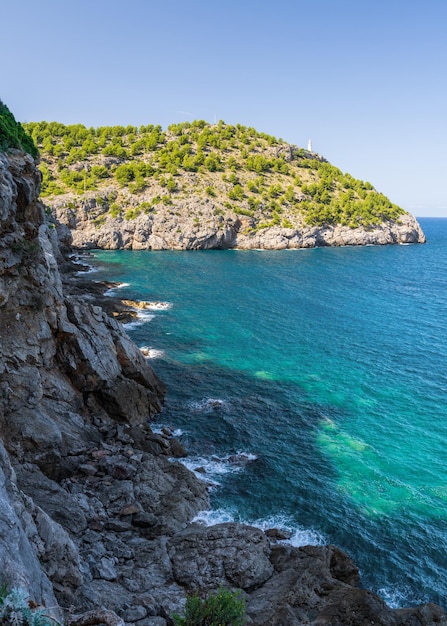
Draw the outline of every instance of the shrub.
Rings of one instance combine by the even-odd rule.
[[[221,165],[219,155],[215,154],[217,153],[213,153],[206,157],[203,164],[210,171],[216,171],[220,169],[221,169]]]
[[[119,204],[115,203],[113,203],[110,205],[109,212],[112,218],[117,218],[121,211]]]
[[[125,212],[124,217],[126,221],[133,220],[137,218],[140,214],[142,210],[138,207],[134,207],[136,208],[130,208]]]
[[[245,209],[240,207],[236,207],[234,210],[235,213],[241,215],[252,217],[254,216],[254,211],[247,209]]]
[[[26,593],[21,589],[14,588],[8,593],[6,588],[2,587],[0,591],[0,623],[4,626],[55,626],[59,624],[55,619],[47,615],[44,608],[30,608],[34,605],[30,601]]]
[[[93,165],[91,169],[91,173],[97,178],[102,179],[108,178],[109,177],[109,173],[108,169],[104,166],[97,165]]]
[[[102,150],[102,154],[105,156],[114,156],[120,158],[126,158],[128,155],[127,151],[121,146],[121,145],[112,143],[108,145]]]
[[[176,190],[177,189],[177,185],[175,180],[174,180],[172,176],[167,180],[166,186],[168,190],[168,191],[172,192]]]
[[[229,199],[233,200],[237,200],[241,201],[244,197],[244,192],[242,187],[240,184],[236,184],[233,189],[231,189],[228,193],[228,195]]]
[[[123,186],[129,183],[135,179],[135,169],[133,164],[123,164],[117,167],[114,173],[115,179]]]
[[[246,623],[245,612],[245,602],[241,597],[239,592],[233,592],[227,589],[221,588],[217,592],[210,594],[206,599],[200,599],[197,593],[187,598],[185,612],[185,616],[174,615],[174,619],[176,626],[242,626]]]
[[[37,149],[31,137],[27,135],[21,124],[16,121],[13,115],[5,104],[0,99],[0,150],[6,150],[9,148],[19,148],[29,153],[35,158],[37,155]]]
[[[260,200],[253,197],[249,197],[248,199],[248,203],[250,207],[251,210],[253,211],[257,210],[260,206],[261,205],[261,201]]]

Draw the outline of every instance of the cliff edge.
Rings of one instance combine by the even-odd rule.
[[[260,229],[254,228],[254,219],[238,214],[216,216],[216,205],[209,200],[192,196],[169,210],[160,210],[154,215],[141,214],[131,220],[110,215],[107,203],[99,203],[96,197],[79,199],[67,206],[67,202],[59,199],[51,202],[53,212],[57,220],[69,227],[73,237],[73,246],[80,249],[187,250],[232,249],[254,249],[273,250],[341,246],[390,245],[396,244],[425,243],[425,236],[416,218],[406,213],[394,220],[387,220],[371,226],[354,228],[341,224],[314,226],[303,224],[297,227],[271,226]]]
[[[232,523],[208,527],[190,523],[196,514],[209,506],[206,486],[175,459],[186,453],[170,433],[154,434],[148,421],[161,408],[165,387],[118,323],[87,297],[68,293],[59,269],[66,263],[60,251],[56,228],[46,221],[45,210],[38,197],[41,177],[31,157],[15,149],[0,155],[0,563],[1,583],[24,588],[33,600],[57,618],[68,619],[71,613],[104,607],[116,611],[125,623],[143,626],[171,626],[171,612],[181,610],[187,593],[197,590],[203,593],[223,585],[242,590],[247,605],[248,623],[259,626],[347,624],[422,625],[447,624],[447,618],[439,607],[430,604],[410,609],[392,610],[377,596],[359,587],[359,572],[348,556],[333,546],[293,548],[252,527]]]

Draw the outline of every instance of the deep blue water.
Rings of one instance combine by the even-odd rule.
[[[428,240],[427,245],[332,248],[290,251],[96,252],[94,278],[129,283],[118,291],[123,298],[169,302],[172,308],[153,311],[127,330],[138,345],[154,349],[152,364],[170,389],[160,421],[184,432],[181,437],[191,453],[188,465],[207,469],[202,476],[219,484],[212,492],[213,519],[238,519],[267,526],[278,524],[294,529],[293,542],[334,542],[349,553],[361,570],[363,585],[378,592],[394,606],[431,600],[446,606],[447,570],[447,340],[445,329],[447,314],[447,219],[420,219]],[[227,455],[241,451],[253,455],[248,463],[230,463]]]

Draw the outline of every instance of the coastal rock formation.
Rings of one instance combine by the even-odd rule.
[[[70,613],[101,609],[95,614],[105,617],[104,608],[115,611],[124,623],[142,626],[172,626],[171,614],[183,608],[187,592],[198,590],[203,593],[223,585],[242,590],[247,604],[248,624],[266,626],[368,624],[428,626],[447,623],[443,610],[433,605],[392,611],[379,597],[359,587],[359,574],[349,557],[333,546],[294,548],[276,541],[277,532],[264,533],[258,529],[238,524],[224,524],[208,528],[191,522],[198,512],[209,507],[207,486],[175,459],[185,452],[169,433],[154,433],[148,421],[161,407],[165,388],[118,322],[107,315],[98,304],[99,296],[84,294],[71,277],[61,275],[59,268],[70,264],[62,258],[56,231],[69,243],[66,230],[47,224],[42,204],[38,200],[40,176],[31,157],[15,150],[0,156],[0,569],[3,583],[24,588],[35,603],[46,606],[49,613],[70,623]]]
[[[81,125],[66,126],[60,123],[36,122],[25,125],[40,150],[43,179],[42,190],[49,208],[58,219],[73,231],[74,245],[81,248],[175,250],[243,248],[277,249],[323,246],[386,244],[424,242],[424,236],[416,221],[366,181],[358,180],[328,162],[323,156],[245,126],[226,124],[223,120],[214,125],[199,120],[171,125],[164,131],[158,126],[85,128]]]
[[[210,200],[200,201],[191,199],[178,211],[161,210],[155,215],[141,215],[129,221],[121,217],[113,218],[108,214],[106,205],[98,206],[92,201],[82,203],[78,208],[67,208],[64,202],[53,201],[52,206],[57,220],[71,229],[74,247],[85,249],[103,248],[101,249],[196,250],[237,248],[242,249],[263,249],[267,250],[309,248],[325,246],[352,246],[424,243],[425,237],[416,219],[408,214],[403,214],[396,220],[388,220],[378,225],[365,228],[351,228],[342,225],[314,227],[303,225],[299,228],[271,227],[256,229],[254,219],[241,215],[235,219],[215,214],[213,204]],[[201,215],[200,221],[194,216]]]

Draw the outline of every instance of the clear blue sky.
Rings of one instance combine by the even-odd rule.
[[[162,124],[198,119],[244,124],[305,147],[310,137],[314,148],[342,170],[371,183],[398,204],[418,216],[447,215],[447,0],[227,0],[223,3],[201,0],[82,0],[63,2],[56,0],[2,2],[0,96],[20,121],[56,121],[94,126],[120,124]]]

